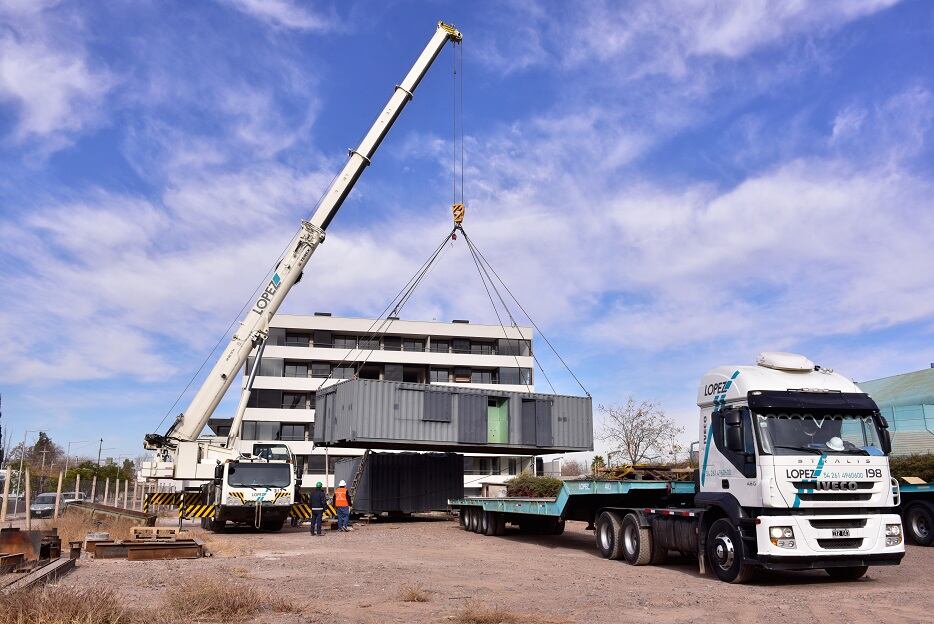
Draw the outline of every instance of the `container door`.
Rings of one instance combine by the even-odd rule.
[[[486,443],[488,430],[487,419],[487,397],[483,395],[469,394],[458,394],[458,440],[463,443]]]
[[[535,406],[536,402],[534,399],[522,399],[521,426],[521,444],[528,446],[532,446],[536,445],[536,410]]]
[[[536,413],[535,417],[536,427],[536,445],[542,447],[553,446],[552,423],[552,402],[547,400],[537,400],[535,403]]]
[[[508,443],[509,426],[508,411],[508,399],[504,397],[492,397],[488,398],[487,416],[488,430],[487,443],[504,444]]]

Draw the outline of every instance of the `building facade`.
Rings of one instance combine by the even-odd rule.
[[[858,382],[858,386],[875,400],[882,414],[887,419],[892,440],[892,455],[906,455],[916,453],[934,453],[934,363],[930,368],[879,379],[862,382]]]
[[[315,418],[315,400],[318,389],[354,377],[420,383],[530,392],[534,391],[534,360],[532,356],[532,329],[472,324],[467,321],[429,322],[394,319],[377,334],[372,333],[380,325],[372,319],[335,317],[323,312],[312,315],[275,315],[245,415],[238,450],[249,453],[255,444],[278,442],[288,444],[300,469],[304,488],[318,481],[333,486],[334,462],[345,457],[360,455],[365,449],[339,449],[315,448],[312,441]],[[465,455],[464,492],[478,495],[484,483],[500,484],[524,470],[532,469],[533,457],[517,455]],[[232,419],[210,419],[209,426],[217,437],[228,435]],[[244,373],[244,385],[254,362],[251,356]]]

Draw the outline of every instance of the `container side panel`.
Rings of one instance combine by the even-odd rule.
[[[487,435],[487,397],[483,395],[471,394],[460,394],[458,401],[458,441],[465,443],[485,443]]]
[[[520,444],[532,446],[536,445],[536,403],[535,399],[522,399],[521,404],[521,435]]]

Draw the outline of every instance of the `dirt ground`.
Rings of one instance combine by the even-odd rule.
[[[463,531],[451,520],[423,520],[358,526],[354,532],[312,537],[304,530],[286,528],[280,533],[230,533],[206,538],[215,555],[204,559],[150,562],[81,559],[78,568],[61,581],[62,585],[110,587],[134,607],[156,606],[168,591],[209,575],[285,594],[300,608],[300,613],[264,613],[252,621],[276,623],[333,622],[363,623],[464,621],[463,612],[469,605],[500,608],[510,622],[808,622],[930,622],[934,608],[934,549],[910,546],[901,566],[872,568],[860,581],[832,581],[823,571],[771,574],[744,586],[728,585],[698,574],[694,561],[676,560],[661,567],[636,567],[600,558],[593,545],[593,535],[580,523],[569,523],[564,536],[527,536],[510,533],[503,537],[487,537]],[[404,602],[401,592],[415,586],[427,593],[428,602]]]

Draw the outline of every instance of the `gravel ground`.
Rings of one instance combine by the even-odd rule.
[[[785,622],[843,621],[848,622],[930,622],[934,607],[934,549],[910,546],[901,566],[874,568],[860,581],[832,581],[824,572],[774,573],[742,586],[728,585],[698,574],[695,561],[675,560],[661,567],[634,567],[600,558],[593,546],[593,534],[580,523],[570,523],[564,536],[526,536],[510,533],[503,537],[487,537],[462,531],[454,521],[425,520],[360,526],[353,532],[311,537],[303,530],[287,528],[276,534],[233,533],[204,537],[215,556],[197,560],[142,562],[82,559],[77,569],[62,580],[63,585],[112,587],[132,607],[157,607],[165,594],[182,584],[212,575],[286,595],[301,609],[301,613],[263,614],[254,621],[275,623],[308,622],[440,622],[456,620],[468,605],[496,606],[516,615],[514,622]],[[408,587],[420,587],[429,595],[428,603],[404,602],[400,593]]]

